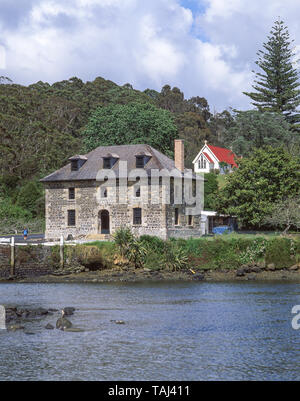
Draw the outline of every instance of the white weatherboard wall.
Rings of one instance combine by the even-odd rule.
[[[220,169],[219,162],[215,155],[214,154],[206,144],[201,150],[193,162],[194,166],[194,172],[197,173],[209,173],[211,170],[216,169]],[[202,155],[203,155],[206,160],[206,167],[205,169],[201,169],[199,165],[199,161]],[[204,153],[208,153],[207,154],[213,162],[213,163],[210,162],[204,154]]]

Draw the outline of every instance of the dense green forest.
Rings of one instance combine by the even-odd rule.
[[[160,92],[150,89],[143,91],[135,90],[129,83],[121,86],[100,77],[89,83],[75,77],[51,85],[41,81],[28,86],[19,85],[4,77],[0,78],[0,232],[19,230],[26,224],[32,230],[42,230],[44,211],[43,189],[39,179],[66,164],[69,157],[75,154],[84,154],[97,146],[130,143],[148,143],[169,156],[173,156],[174,138],[185,139],[185,166],[192,169],[192,162],[206,139],[215,146],[231,147],[237,155],[247,159],[258,149],[268,146],[281,149],[299,162],[300,146],[297,109],[300,99],[298,76],[292,65],[290,47],[287,31],[282,22],[277,21],[264,51],[260,52],[257,64],[264,72],[257,74],[258,78],[253,87],[257,92],[245,94],[255,100],[256,109],[245,111],[229,109],[213,114],[206,99],[200,95],[187,99],[179,88],[165,85]],[[205,205],[211,209],[217,207],[219,211],[237,213],[243,209],[237,200],[244,189],[230,185],[228,190],[232,189],[230,195],[219,189],[216,177],[209,175],[207,179]],[[229,196],[236,207],[234,211],[228,204]],[[265,219],[261,218],[244,220],[254,223]],[[216,205],[217,191],[221,191],[220,200]],[[279,86],[284,79],[285,87]],[[275,200],[280,200],[280,193]],[[276,57],[282,61],[277,63]]]

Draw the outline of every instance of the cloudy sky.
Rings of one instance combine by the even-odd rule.
[[[241,93],[250,88],[253,78],[252,70],[256,59],[256,53],[262,46],[275,20],[280,16],[288,25],[291,37],[295,39],[294,46],[300,45],[300,0],[112,0],[0,0],[0,75],[9,76],[15,83],[28,84],[41,80],[51,83],[76,76],[86,81],[101,76],[120,84],[130,83],[136,88],[142,90],[149,88],[160,90],[164,83],[179,87],[187,97],[200,95],[207,98],[212,110],[220,111],[228,107],[249,108],[248,98]]]

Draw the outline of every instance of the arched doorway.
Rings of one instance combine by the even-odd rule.
[[[102,234],[110,234],[110,218],[109,213],[107,210],[103,210],[99,212],[99,232]]]

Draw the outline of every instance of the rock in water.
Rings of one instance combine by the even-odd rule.
[[[245,275],[245,270],[241,268],[242,269],[238,269],[236,273],[236,276],[239,277],[244,277]]]
[[[58,319],[56,323],[56,328],[61,330],[70,329],[72,327],[72,323],[67,319],[64,316],[66,311],[62,310],[62,314],[61,318]]]
[[[12,325],[8,327],[9,332],[10,331],[14,331],[21,330],[25,329],[25,327],[20,325],[15,324],[17,325]]]
[[[70,316],[74,314],[75,310],[75,308],[71,307],[65,307],[63,310],[65,315],[68,316]]]
[[[53,330],[54,329],[54,325],[53,327],[49,322],[45,327],[45,329],[49,330]]]
[[[72,323],[67,319],[63,317],[62,317],[58,319],[56,323],[56,328],[61,330],[70,329],[72,327]]]
[[[76,332],[80,333],[78,332],[84,332],[84,330],[79,328],[67,328],[63,330],[66,332],[71,332],[78,333]]]

